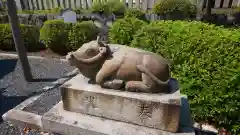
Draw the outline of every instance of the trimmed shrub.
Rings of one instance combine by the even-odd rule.
[[[76,8],[72,10],[75,12],[77,13],[75,14],[80,14],[86,12],[86,10],[81,8]]]
[[[45,44],[47,48],[49,48],[53,51],[61,54],[65,54],[68,52],[68,48],[67,46],[69,42],[68,41],[68,33],[70,29],[72,24],[68,23],[64,23],[64,21],[59,19],[60,20],[50,20],[46,21],[40,31],[40,40]]]
[[[181,15],[185,17],[189,17],[194,16],[196,15],[196,11],[197,11],[196,5],[194,5],[188,0],[164,0],[160,2],[161,3],[155,5],[152,10],[153,12],[154,13],[160,15]]]
[[[44,43],[46,47],[57,53],[65,55],[67,52],[75,50],[79,48],[82,44],[96,39],[97,35],[100,31],[100,29],[91,21],[83,21],[79,23],[66,23],[65,24],[63,20],[48,20],[50,21],[46,21],[40,31],[40,40]]]
[[[90,9],[91,12],[94,13],[100,13],[104,14],[109,15],[113,13],[117,15],[117,16],[119,15],[123,15],[126,10],[126,8],[125,3],[124,3],[120,0],[97,0],[95,1],[94,1],[91,8]]]
[[[78,49],[83,44],[92,40],[96,40],[97,36],[100,31],[100,29],[91,21],[84,21],[79,23],[78,23],[72,27],[70,31],[69,32],[69,44],[68,46],[69,50],[73,51]]]
[[[0,15],[0,23],[5,24],[3,23],[8,23],[9,22],[8,17],[8,15],[6,14],[4,15]]]
[[[127,8],[125,5],[125,3],[120,0],[115,1],[117,0],[108,0],[107,5],[108,5],[110,9],[110,13],[113,13],[118,16],[124,15],[125,12]]]
[[[217,125],[218,127],[222,126],[229,130],[234,134],[239,133],[240,131],[240,123],[239,119],[240,105],[240,40],[240,31],[227,29],[217,26],[195,21],[190,22],[184,21],[156,21],[147,26],[144,27],[135,34],[134,39],[131,45],[137,47],[158,53],[171,60],[172,64],[172,70],[173,76],[179,79],[181,83],[181,91],[185,94],[187,94],[189,99],[192,113],[194,119],[199,122],[206,122]]]
[[[110,12],[108,7],[107,6],[105,1],[99,1],[101,0],[97,1],[93,1],[92,6],[89,10],[91,11],[89,12],[96,13],[100,13],[109,14]]]
[[[133,17],[137,18],[141,20],[146,20],[145,13],[144,11],[138,8],[131,8],[127,10],[124,15],[126,17]]]
[[[21,32],[23,40],[24,40],[24,45],[25,45],[27,50],[30,51],[38,51],[38,50],[43,48],[43,47],[39,42],[39,28],[34,26],[21,24],[20,27]],[[15,47],[14,40],[13,40],[11,28],[9,24],[0,24],[0,49],[5,50],[15,51]]]
[[[0,6],[0,15],[4,15],[7,14],[6,5],[6,1],[1,1]]]
[[[64,9],[60,8],[52,8],[54,9],[44,10],[18,10],[17,13],[20,14],[52,14],[59,13]]]
[[[1,1],[0,6],[0,23],[8,23],[8,14],[6,8],[6,1]]]
[[[136,18],[128,17],[130,18],[125,17],[127,18],[120,19],[114,22],[111,28],[110,29],[109,34],[109,38],[110,42],[115,43],[127,45],[130,44],[133,39],[133,36],[137,30],[141,29],[143,26],[147,24],[147,23],[143,21]]]

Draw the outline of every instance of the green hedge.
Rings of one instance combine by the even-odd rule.
[[[192,4],[189,0],[164,0],[162,1],[158,4],[157,4],[153,7],[152,12],[159,15],[174,15],[172,14],[183,15],[185,17],[190,17],[196,15],[196,11],[197,11],[196,5]]]
[[[121,15],[125,13],[126,9],[125,3],[120,0],[95,0],[93,3],[92,7],[90,8],[90,12],[95,13],[102,13],[108,15],[112,13],[116,14],[117,15]]]
[[[77,50],[83,44],[92,40],[96,40],[97,36],[100,31],[100,29],[91,21],[85,21],[78,23],[72,27],[70,31],[69,32],[69,44],[68,46],[70,50]]]
[[[9,22],[8,17],[8,15],[6,14],[1,15],[0,13],[0,23],[3,24],[8,23]]]
[[[3,2],[4,1],[0,1],[3,3],[0,4],[2,4],[0,8],[0,15],[4,15],[7,14],[6,5],[6,1]]]
[[[21,32],[23,40],[24,40],[24,44],[26,47],[28,51],[38,51],[38,50],[43,48],[43,47],[39,42],[39,28],[34,26],[21,24],[20,27]],[[14,41],[12,35],[11,28],[9,24],[0,24],[0,49],[4,50],[8,50],[13,51],[15,50],[15,46]]]
[[[113,24],[109,31],[109,38],[110,42],[115,43],[123,44],[127,45],[130,44],[133,39],[133,33],[134,35],[136,31],[140,29],[145,25],[147,25],[147,23],[143,21],[136,18],[130,17],[126,17],[122,19],[119,19],[113,23]]]
[[[96,39],[97,34],[99,33],[99,30],[92,21],[83,21],[75,24],[71,23],[66,23],[65,24],[63,20],[49,20],[44,23],[44,24],[40,31],[40,40],[45,44],[47,48],[49,48],[55,52],[58,53],[62,54],[66,54],[67,52],[75,50],[79,48],[83,43],[88,42],[94,39]]]
[[[204,23],[194,21],[190,22],[184,21],[158,21],[152,23],[149,25],[144,27],[136,33],[132,42],[131,46],[146,49],[158,53],[171,60],[172,64],[172,72],[174,77],[178,78],[181,84],[181,91],[189,96],[190,103],[192,114],[195,120],[202,122],[206,122],[217,125],[218,127],[222,126],[228,129],[234,134],[240,131],[240,122],[239,120],[240,104],[240,32],[236,30],[232,30]]]
[[[20,14],[41,14],[39,15],[44,14],[58,14],[62,12],[63,10],[64,9],[59,7],[57,8],[50,9],[44,10],[18,10],[17,13]],[[78,14],[85,12],[85,9],[79,8],[73,8],[72,10],[76,12]]]
[[[63,20],[50,20],[46,21],[40,31],[40,40],[45,44],[47,48],[49,48],[55,52],[59,53],[63,53],[64,54],[68,52],[69,51],[67,45],[69,44],[68,39],[68,33],[71,27],[71,24],[66,23],[65,24]]]
[[[60,8],[52,8],[54,9],[44,10],[18,10],[17,13],[20,14],[50,14],[59,13],[64,9]]]
[[[80,14],[86,12],[86,9],[78,8],[74,8],[73,11],[77,13],[75,14]]]
[[[137,18],[141,20],[146,20],[145,13],[142,9],[136,8],[129,8],[124,14],[125,17],[133,17]]]

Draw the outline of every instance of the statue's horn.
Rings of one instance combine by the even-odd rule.
[[[102,42],[100,40],[100,36],[97,36],[97,42],[100,46],[105,47],[106,45]]]
[[[97,42],[99,45],[100,40],[100,36],[97,36]]]

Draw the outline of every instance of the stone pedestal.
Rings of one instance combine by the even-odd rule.
[[[181,103],[181,96],[179,91],[176,86],[177,83],[172,83],[172,94],[156,94],[138,93],[132,92],[120,91],[109,89],[104,89],[97,85],[89,84],[86,78],[79,74],[67,82],[61,87],[63,106],[64,109],[71,112],[80,113],[90,115],[123,122],[146,127],[161,130],[172,132],[177,132],[179,128],[180,113]]]
[[[66,90],[62,90],[63,98],[65,97],[64,102],[71,101],[64,106],[60,98],[61,96],[60,89],[51,90],[45,93],[31,97],[7,112],[2,116],[3,120],[22,128],[28,127],[35,131],[42,131],[59,135],[195,135],[194,129],[187,97],[181,94],[181,101],[178,102],[179,91],[169,95],[161,95],[141,94],[115,91],[111,90],[104,90],[94,85],[83,85],[85,79],[80,76],[77,77],[83,79],[79,82],[74,78],[65,84],[62,89],[64,89],[74,87],[74,81],[84,88],[86,89],[84,93],[91,94],[95,94],[95,98],[84,98],[88,101],[94,101],[93,103],[100,109],[94,109],[86,111],[88,113],[79,113],[65,110],[63,106],[70,108],[73,100],[66,99],[67,95],[66,93],[71,93]],[[142,111],[141,115],[137,115],[136,104],[141,104],[143,103],[149,103],[151,106],[154,102],[154,106],[150,107],[138,107],[141,108],[151,108],[149,109],[137,109]],[[178,133],[167,132],[170,131],[165,127],[173,127],[178,126]],[[168,130],[166,131],[160,129],[149,127],[149,125],[157,125],[157,124]],[[147,120],[138,124],[132,123],[140,120],[140,116]],[[76,98],[78,98],[77,94],[72,93],[71,97],[77,102]],[[102,112],[103,117],[98,117],[96,110],[102,110],[98,112]],[[176,108],[175,113],[170,109],[173,104]],[[108,103],[109,104],[100,102],[100,100],[107,99]],[[158,113],[152,113],[159,108],[163,110]],[[119,121],[121,120],[134,120],[131,122]],[[84,105],[75,103],[79,107]],[[177,118],[174,123],[172,117]],[[178,108],[180,105],[180,112],[178,112]],[[133,118],[126,116],[125,115],[133,116]],[[106,116],[112,118],[112,119],[104,117]],[[178,117],[178,113],[180,113],[180,117]],[[120,118],[120,120],[112,120]],[[114,106],[117,111],[114,111]],[[63,80],[61,78],[58,82]],[[83,103],[90,104],[89,102]],[[119,107],[123,108],[122,111]],[[177,87],[172,89],[178,89]],[[77,111],[79,109],[75,107]],[[114,115],[117,118],[113,118]],[[144,124],[146,125],[139,125]]]
[[[80,113],[70,112],[63,109],[63,105],[62,102],[60,102],[56,105],[48,112],[43,116],[42,121],[43,128],[47,131],[60,134],[61,135],[195,135],[194,130],[190,127],[183,127],[182,128],[182,124],[186,123],[186,119],[181,125],[181,131],[177,133],[173,133],[157,129],[131,124],[124,122],[117,121],[104,118],[97,117]]]

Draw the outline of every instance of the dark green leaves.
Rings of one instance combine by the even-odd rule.
[[[156,21],[144,27],[135,34],[131,46],[140,48],[158,53],[169,59],[172,64],[172,72],[174,76],[180,80],[182,93],[188,95],[193,116],[195,120],[208,122],[219,126],[223,126],[234,133],[239,132],[240,128],[236,125],[240,124],[239,118],[240,106],[240,60],[240,40],[239,36],[240,32],[237,30],[232,30],[196,21],[189,22],[185,21]]]

